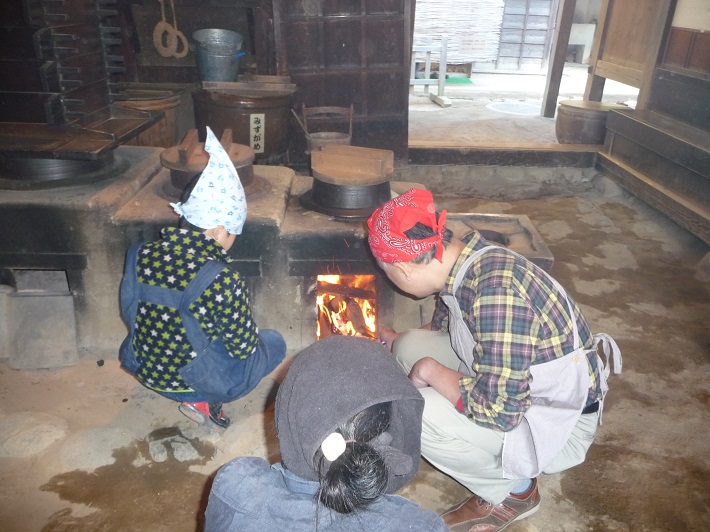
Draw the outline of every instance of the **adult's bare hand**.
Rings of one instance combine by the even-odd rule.
[[[392,345],[395,340],[400,334],[392,329],[382,329],[379,334],[379,339],[386,347],[390,351],[392,351]]]

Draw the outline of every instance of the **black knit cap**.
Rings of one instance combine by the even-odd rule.
[[[315,342],[296,356],[279,389],[276,400],[275,419],[282,460],[285,467],[302,478],[317,481],[318,477],[314,456],[324,439],[339,425],[371,405],[392,402],[389,434],[393,437],[390,446],[411,458],[411,470],[397,474],[391,470],[386,492],[393,493],[409,482],[417,472],[419,464],[422,415],[425,401],[395,361],[394,356],[379,343],[368,339],[342,336],[335,336]]]

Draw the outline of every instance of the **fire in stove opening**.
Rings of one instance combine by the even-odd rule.
[[[373,340],[377,338],[376,327],[376,283],[374,275],[318,275],[316,285],[316,299],[317,313],[316,332],[318,340],[336,335],[365,337]]]

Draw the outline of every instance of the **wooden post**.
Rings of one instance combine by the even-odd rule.
[[[548,72],[546,78],[546,85],[543,97],[543,106],[541,112],[541,116],[551,118],[555,116],[560,85],[563,72],[574,13],[576,5],[576,0],[562,0],[559,6],[553,39],[552,50],[552,61],[548,68]]]
[[[601,7],[596,29],[594,42],[590,56],[590,66],[584,96],[584,100],[597,101],[601,101],[605,83],[605,78],[596,75],[596,62],[600,55],[601,43],[604,43],[606,32],[606,22],[609,11],[609,0],[603,0]]]

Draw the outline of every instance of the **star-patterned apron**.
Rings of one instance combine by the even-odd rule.
[[[189,341],[195,353],[193,360],[179,370],[182,379],[199,396],[201,401],[218,402],[227,402],[243,396],[256,386],[265,373],[267,357],[249,357],[248,362],[232,358],[221,339],[210,341],[197,320],[189,311],[190,306],[225,268],[225,264],[214,260],[208,261],[193,278],[183,292],[138,282],[136,272],[137,253],[142,244],[132,245],[127,252],[126,264],[121,289],[121,302],[122,316],[130,328],[129,333],[120,348],[119,357],[122,367],[132,374],[136,374],[140,367],[133,348],[137,309],[140,300],[146,301],[178,309]]]

